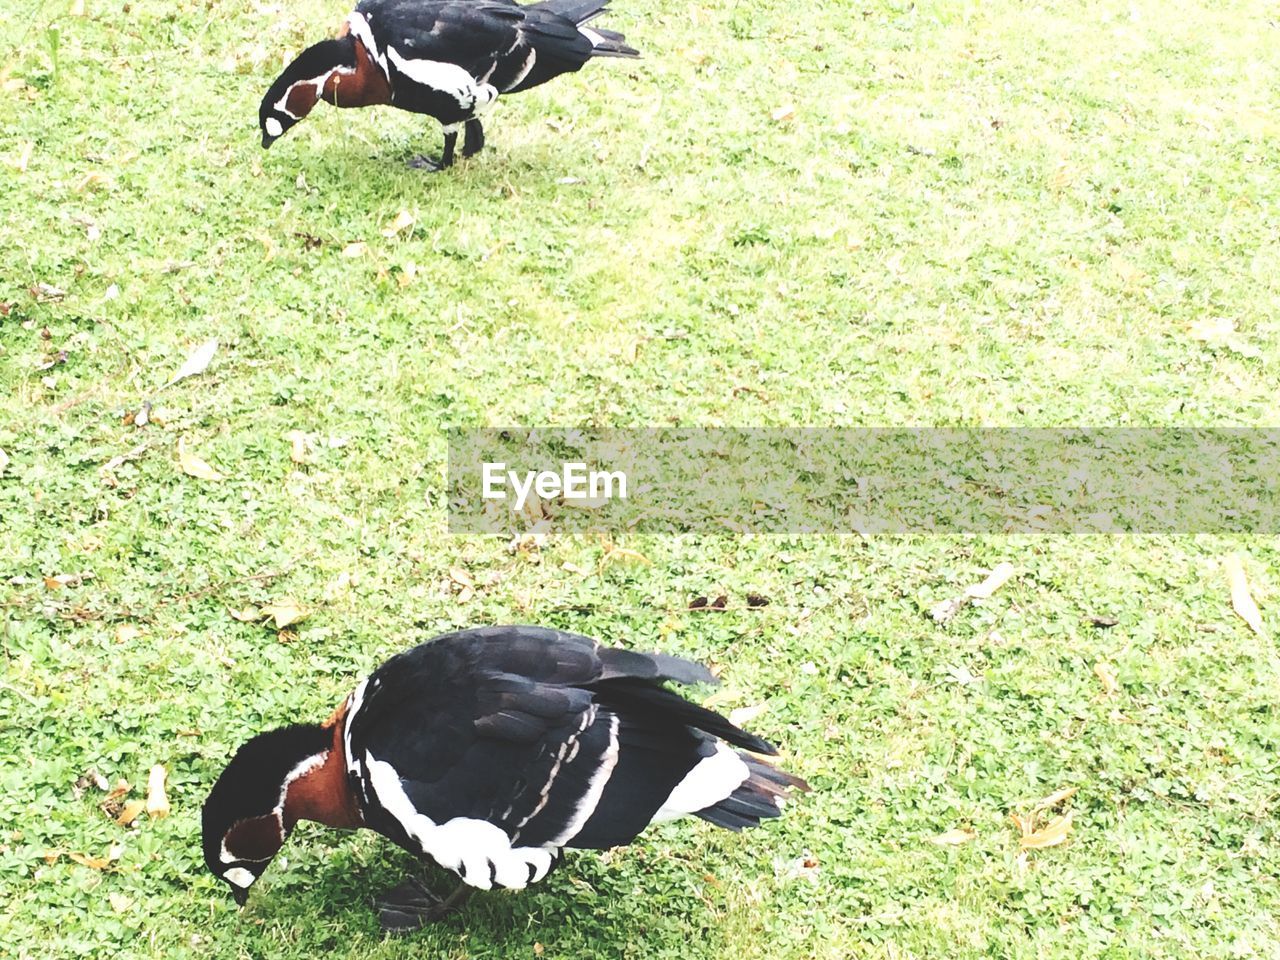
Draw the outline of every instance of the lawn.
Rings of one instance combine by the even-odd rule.
[[[406,159],[440,149],[434,125],[388,109],[316,112],[266,154],[258,147],[257,102],[286,57],[334,29],[347,9],[333,4],[167,0],[0,0],[7,29],[0,50],[0,638],[0,955],[17,957],[886,958],[1275,957],[1280,950],[1280,668],[1271,635],[1280,629],[1280,542],[1273,536],[556,536],[540,546],[445,532],[445,431],[487,426],[1275,425],[1280,342],[1279,26],[1270,3],[1177,0],[833,2],[617,0],[608,18],[646,58],[602,63],[497,105],[485,153],[440,176],[408,168]],[[477,897],[464,913],[406,939],[381,936],[368,897],[402,879],[410,858],[376,836],[301,828],[240,911],[200,861],[199,806],[230,752],[252,733],[283,722],[323,719],[361,676],[395,650],[455,625],[539,622],[715,664],[719,708],[765,707],[751,723],[814,788],[779,821],[738,836],[689,822],[662,825],[628,849],[578,855],[534,890]],[[171,816],[117,825],[87,770],[141,798],[152,765],[167,768]],[[1023,851],[1012,817],[1069,788],[1035,822],[1071,815],[1065,843]],[[1007,560],[1015,576],[941,624],[929,612]],[[1263,619],[1257,632],[1233,612],[1225,559],[1238,555]],[[286,600],[309,614],[282,629],[232,615]],[[206,372],[163,387],[196,347],[220,343]],[[178,444],[217,477],[182,470]],[[723,596],[724,611],[689,609],[697,598]]]

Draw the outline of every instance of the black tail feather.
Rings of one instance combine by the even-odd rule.
[[[540,9],[549,11],[570,20],[579,25],[586,23],[607,11],[607,0],[543,0],[530,6],[534,9]]]
[[[759,754],[776,755],[778,751],[772,744],[735,726],[719,714],[686,700],[678,694],[646,682],[623,677],[618,679],[605,679],[592,686],[598,700],[624,714],[631,710],[639,712],[654,712],[721,739],[732,745]]]
[[[810,788],[805,781],[757,758],[741,755],[750,772],[749,778],[724,800],[696,813],[700,817],[715,825],[734,831],[757,826],[762,819],[779,816],[788,793],[793,789],[806,793]]]

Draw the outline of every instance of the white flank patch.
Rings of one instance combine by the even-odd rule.
[[[242,889],[246,889],[254,883],[255,877],[252,872],[242,867],[233,867],[223,873],[224,879]]]
[[[438,825],[424,814],[418,812],[404,790],[399,775],[393,766],[366,753],[365,764],[377,800],[424,852],[442,867],[457,872],[468,885],[487,890],[496,885],[511,889],[523,889],[528,883],[543,879],[553,863],[555,850],[541,847],[512,847],[505,831],[491,823],[476,818],[457,817]],[[491,880],[489,863],[493,863],[493,876]]]
[[[597,769],[590,779],[586,790],[576,807],[572,818],[565,828],[550,844],[556,847],[561,847],[578,834],[594,812],[617,763],[619,751],[617,737],[619,722],[617,714],[610,714],[609,743]]]
[[[718,743],[714,754],[700,761],[675,788],[654,817],[652,823],[673,819],[705,809],[727,798],[748,779],[750,772],[746,764],[734,750],[722,743]]]
[[[282,135],[283,131],[283,127],[279,120],[274,117],[268,117],[265,122],[265,129],[268,134],[273,137],[278,137]]]
[[[458,65],[444,62],[425,59],[406,59],[393,47],[389,46],[386,53],[397,70],[412,81],[433,90],[447,94],[457,100],[460,110],[471,111],[476,105],[481,93],[470,73]]]

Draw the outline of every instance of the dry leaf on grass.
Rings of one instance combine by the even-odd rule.
[[[612,543],[605,543],[604,551],[598,563],[598,569],[602,571],[611,564],[635,562],[646,566],[651,565],[651,561],[640,552],[626,548],[620,547]]]
[[[1104,661],[1098,661],[1094,666],[1093,670],[1101,683],[1107,696],[1112,696],[1119,692],[1119,686],[1114,667]]]
[[[301,464],[306,462],[307,454],[307,441],[306,434],[298,430],[292,430],[285,435],[285,439],[290,442],[290,458],[295,463]]]
[[[967,588],[965,595],[971,599],[988,599],[1013,576],[1015,569],[1010,562],[1000,562],[981,583]]]
[[[99,857],[71,851],[65,851],[65,855],[75,862],[96,870],[104,870],[120,859],[125,849],[122,844],[117,843],[110,847],[105,857]],[[54,862],[64,851],[51,851],[45,855],[46,862]]]
[[[1040,829],[1028,829],[1034,824],[1034,817],[1022,818],[1015,815],[1012,818],[1021,831],[1020,846],[1022,850],[1041,849],[1058,845],[1066,841],[1071,829],[1073,817],[1073,810],[1054,819]]]
[[[147,794],[145,805],[146,812],[152,819],[167,817],[171,811],[165,788],[167,772],[163,765],[157,764],[149,770]]]
[[[200,479],[210,481],[218,481],[222,479],[221,475],[205,461],[186,449],[184,438],[179,438],[177,449],[180,469],[185,474]]]
[[[382,231],[382,237],[390,239],[405,230],[413,226],[415,222],[415,218],[407,211],[402,210]]]
[[[184,379],[203,373],[209,365],[218,348],[218,342],[215,338],[204,343],[192,352],[186,361],[175,374],[163,387],[169,387]]]
[[[146,808],[146,801],[139,799],[133,799],[124,804],[118,815],[114,818],[116,823],[121,826],[126,827],[130,826],[142,813]]]
[[[610,502],[610,497],[605,497],[577,496],[573,497],[567,496],[563,496],[563,505],[568,508],[591,510],[602,508]]]
[[[731,711],[728,716],[729,723],[738,727],[742,727],[746,724],[757,718],[767,710],[767,704],[762,703],[754,705],[740,707]]]
[[[1260,612],[1252,598],[1249,585],[1241,559],[1238,554],[1231,554],[1225,558],[1224,565],[1230,584],[1232,609],[1258,635],[1264,635],[1264,628]]]
[[[272,618],[277,629],[283,629],[306,618],[310,613],[296,601],[289,598],[285,598],[261,607],[259,611],[259,618]]]
[[[260,609],[256,607],[246,607],[240,610],[229,609],[228,612],[232,618],[240,622],[256,622],[262,619],[264,615]]]
[[[344,247],[342,251],[342,256],[349,258],[357,258],[363,256],[368,246],[363,242],[353,242]]]
[[[1013,576],[1015,569],[1010,562],[1001,562],[979,583],[968,587],[962,595],[946,599],[935,604],[930,611],[931,619],[940,624],[944,624],[956,616],[963,607],[971,601],[988,599]]]
[[[933,844],[956,846],[966,843],[972,840],[976,837],[976,833],[971,830],[958,828],[954,828],[929,839]]]
[[[1037,813],[1054,808],[1076,794],[1079,788],[1074,787],[1067,787],[1054,792],[1038,801],[1033,809],[1033,813]]]
[[[117,626],[115,633],[115,641],[119,644],[126,644],[142,636],[142,631],[135,625],[128,623],[124,623]]]
[[[128,911],[133,906],[133,902],[129,897],[114,891],[108,894],[108,900],[114,912],[121,913]]]

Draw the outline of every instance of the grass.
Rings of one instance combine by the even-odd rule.
[[[1010,957],[1271,957],[1280,949],[1278,674],[1273,644],[1232,615],[1221,558],[1240,552],[1269,631],[1279,629],[1280,550],[1274,537],[625,537],[649,563],[621,562],[597,539],[564,538],[515,554],[500,539],[444,533],[444,429],[496,425],[1274,425],[1280,334],[1274,65],[1280,32],[1266,3],[1104,0],[1074,4],[719,1],[695,6],[619,0],[610,17],[647,59],[604,63],[498,105],[485,154],[440,177],[405,168],[405,158],[438,147],[438,131],[405,113],[321,109],[265,155],[257,146],[256,103],[285,55],[324,35],[346,11],[331,5],[84,0],[82,17],[61,0],[3,0],[9,50],[0,69],[0,383],[0,577],[4,655],[0,702],[0,953],[18,957]],[[604,856],[582,854],[534,891],[481,898],[460,917],[406,940],[379,936],[367,895],[400,880],[408,859],[375,837],[300,830],[242,913],[200,864],[198,806],[232,749],[264,726],[326,715],[359,677],[395,650],[450,626],[532,620],[714,662],[725,679],[719,706],[768,705],[753,723],[816,788],[781,821],[740,837],[681,822]],[[72,784],[89,768],[140,787],[152,763],[168,767],[173,816],[120,828]],[[1060,788],[1076,786],[1069,842],[1022,856],[1010,816]],[[1001,592],[939,626],[928,611],[1008,559],[1019,573]],[[313,612],[280,633],[228,613],[288,596]],[[222,345],[207,373],[156,393],[196,345],[216,336]],[[224,477],[204,482],[177,469],[178,438]],[[693,597],[723,595],[726,613],[689,611]],[[154,422],[139,429],[122,418],[154,398]],[[290,461],[291,430],[308,435],[306,464]],[[929,839],[957,827],[977,836],[954,848]],[[66,855],[105,856],[119,857],[98,870]],[[469,597],[449,572],[460,568],[477,584]],[[414,226],[382,235],[403,210]]]

